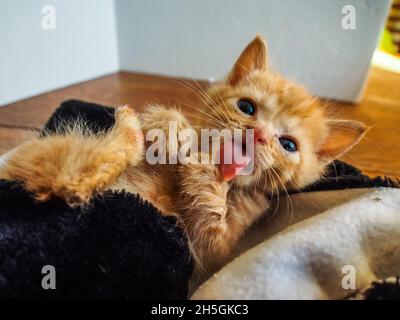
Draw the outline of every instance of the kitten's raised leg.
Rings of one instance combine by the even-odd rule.
[[[99,135],[86,135],[77,125],[66,134],[56,134],[32,140],[25,143],[13,150],[5,165],[0,171],[0,178],[20,181],[27,190],[33,192],[37,200],[46,200],[54,196],[62,198],[71,206],[77,206],[87,203],[94,194],[104,191],[125,169],[128,164],[134,165],[141,159],[143,152],[143,138],[137,117],[129,107],[125,106],[117,109],[115,114],[116,120],[114,128],[105,134]]]
[[[180,168],[180,172],[182,181],[180,201],[180,207],[182,208],[181,217],[188,236],[192,252],[199,270],[203,269],[212,270],[223,265],[229,258],[235,246],[248,227],[268,208],[268,200],[260,193],[250,195],[240,191],[232,191],[228,182],[224,181],[218,167],[212,164],[199,164],[197,165],[185,165]]]

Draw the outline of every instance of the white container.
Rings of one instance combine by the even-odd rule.
[[[273,66],[287,76],[305,85],[315,94],[325,97],[354,102],[360,99],[368,72],[371,59],[390,6],[390,0],[217,0],[171,0],[167,1],[117,0],[116,5],[120,61],[120,67],[125,70],[139,71],[205,79],[223,77],[246,44],[258,33],[263,34],[267,40]],[[351,13],[346,5],[352,6],[355,11],[355,29],[343,29],[342,22],[347,27]]]

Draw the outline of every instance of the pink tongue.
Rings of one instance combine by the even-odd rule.
[[[221,146],[220,153],[220,169],[223,180],[229,181],[236,177],[249,163],[251,159],[245,153],[242,146],[232,141],[228,142]],[[227,154],[227,159],[224,158]],[[223,163],[227,160],[227,163]]]

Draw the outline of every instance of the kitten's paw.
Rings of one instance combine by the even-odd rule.
[[[44,189],[44,188],[39,191],[39,190],[30,189],[25,186],[25,189],[30,192],[34,194],[34,199],[40,202],[49,201],[47,200],[51,199],[54,194],[50,189]]]
[[[142,132],[139,118],[136,114],[131,108],[126,105],[118,107],[115,112],[115,127],[114,131],[116,138],[115,142],[121,142],[122,150],[125,150],[133,155],[132,159],[128,162],[132,165],[135,165],[141,158],[143,154],[144,150],[144,137]]]
[[[135,113],[133,109],[132,109],[127,105],[123,105],[125,106],[118,107],[115,112],[115,123],[116,127],[120,128],[124,128],[128,130],[130,129],[134,132],[141,132],[141,128],[139,119]]]
[[[70,193],[66,193],[64,198],[67,204],[72,208],[81,207],[88,205],[90,201],[93,197],[93,193],[91,192],[85,191],[76,193],[72,192]]]
[[[92,198],[97,194],[99,194],[99,190],[104,186],[99,185],[95,187],[93,186],[93,182],[91,183],[87,181],[81,181],[77,183],[70,183],[55,191],[56,196],[63,199],[69,206],[73,208],[80,207],[88,205]]]
[[[90,200],[92,195],[90,193],[88,194],[84,194],[66,193],[64,199],[65,201],[70,207],[75,208],[84,206],[88,204]]]
[[[39,187],[33,188],[32,186],[28,187],[24,186],[26,190],[33,193],[35,201],[43,202],[47,201],[54,197],[62,199],[71,207],[73,208],[86,205],[88,204],[94,193],[90,190],[84,190],[83,188],[71,187],[70,186],[66,187],[58,188],[54,186],[44,187]]]

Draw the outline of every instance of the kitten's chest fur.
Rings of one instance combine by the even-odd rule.
[[[159,209],[163,215],[179,215],[182,209],[180,200],[181,182],[181,177],[178,172],[178,168],[181,164],[171,165],[160,164],[150,165],[144,159],[141,164],[137,166],[130,166],[112,187],[115,190],[124,190],[138,195],[151,203]],[[252,221],[266,211],[269,206],[269,201],[264,192],[253,188],[246,189],[235,186],[231,186],[227,194],[227,203],[230,209],[229,213],[233,218],[246,225],[248,221]],[[214,205],[210,196],[210,208]],[[184,187],[191,188],[189,185]],[[216,182],[210,181],[211,184]]]
[[[125,190],[131,193],[138,194],[143,199],[151,203],[160,210],[163,215],[176,215],[177,211],[177,203],[179,182],[176,176],[177,165],[170,165],[160,164],[150,165],[144,159],[141,164],[136,166],[129,166],[122,176],[118,180],[116,184],[112,188],[116,190]]]

